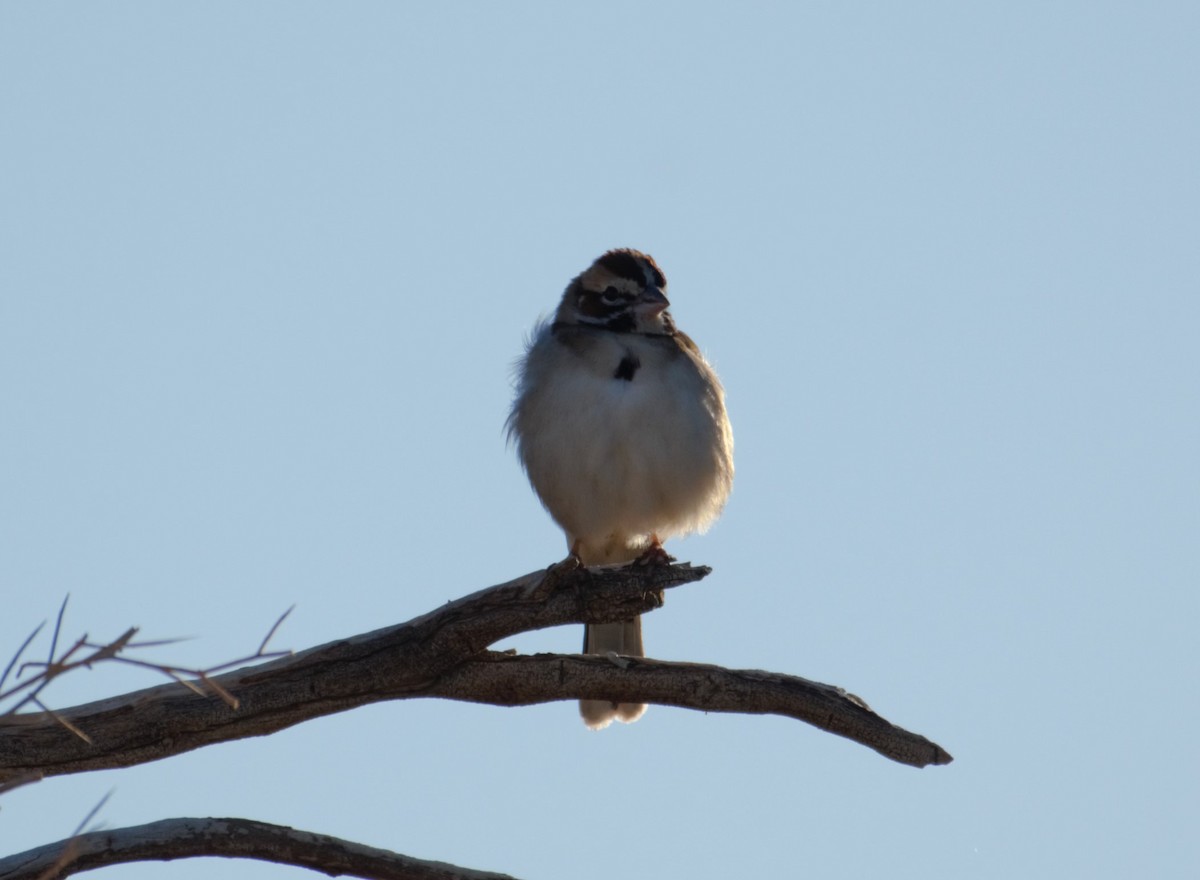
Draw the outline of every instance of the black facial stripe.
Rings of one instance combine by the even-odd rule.
[[[578,299],[578,306],[580,314],[590,319],[598,319],[604,321],[619,313],[629,309],[635,297],[631,294],[622,294],[619,300],[615,302],[606,302],[602,293],[592,291],[588,291],[581,294]]]
[[[614,374],[615,379],[627,381],[632,381],[636,372],[640,366],[640,361],[637,356],[631,353],[627,353],[622,359],[618,365]]]
[[[615,332],[633,332],[636,327],[636,323],[635,318],[632,312],[628,310],[623,310],[604,322],[603,326],[608,330]]]

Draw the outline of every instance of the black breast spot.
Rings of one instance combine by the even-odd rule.
[[[637,356],[631,353],[627,353],[622,359],[618,365],[614,374],[615,379],[627,381],[632,381],[636,372],[640,366],[640,361]]]

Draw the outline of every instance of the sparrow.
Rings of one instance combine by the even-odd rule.
[[[669,561],[661,542],[667,538],[705,530],[719,515],[731,491],[734,471],[732,434],[720,381],[693,341],[676,327],[668,307],[666,278],[652,257],[635,249],[611,249],[568,284],[553,319],[539,321],[517,366],[516,394],[506,426],[537,497],[565,533],[568,549],[586,566]],[[640,616],[621,623],[585,625],[584,654],[644,656]],[[588,728],[602,729],[615,720],[634,722],[645,712],[645,704],[583,699],[579,711]]]

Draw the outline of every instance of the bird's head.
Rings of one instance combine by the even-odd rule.
[[[675,329],[668,308],[670,304],[666,296],[667,280],[651,256],[632,249],[613,249],[595,260],[588,269],[572,280],[565,292],[556,316],[556,323],[593,326],[616,332],[628,332],[671,335]]]

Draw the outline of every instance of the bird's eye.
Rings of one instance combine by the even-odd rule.
[[[621,301],[626,297],[614,286],[608,286],[602,294],[601,298],[605,304],[613,305]]]

